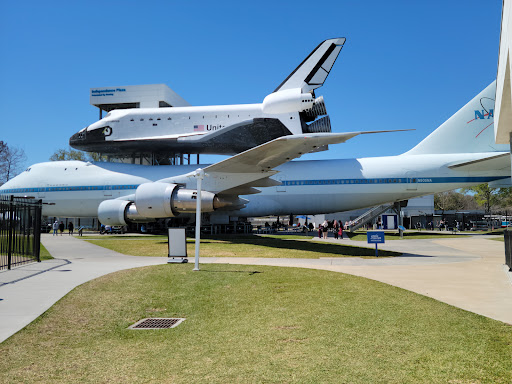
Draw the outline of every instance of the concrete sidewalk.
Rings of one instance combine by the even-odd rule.
[[[166,257],[140,257],[123,255],[88,243],[67,235],[54,237],[43,233],[41,240],[43,244],[55,259],[30,264],[7,271],[0,271],[0,342],[4,340],[23,328],[47,310],[56,302],[74,288],[90,280],[116,271],[149,265],[164,264],[168,261]]]
[[[512,274],[505,269],[503,243],[476,236],[456,238],[419,240],[399,240],[389,241],[378,248],[405,253],[402,257],[371,259],[355,258],[290,259],[238,258],[217,258],[201,257],[201,263],[218,263],[310,268],[347,273],[372,279],[400,287],[497,320],[512,324]],[[54,237],[44,234],[41,241],[56,259],[0,272],[0,342],[11,336],[34,320],[75,287],[85,282],[109,273],[125,269],[167,263],[167,257],[140,257],[123,255],[69,236]],[[365,246],[365,242],[333,239],[321,240],[314,238],[313,240]]]

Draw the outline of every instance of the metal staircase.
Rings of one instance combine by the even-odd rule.
[[[354,224],[350,226],[350,232],[354,231],[358,229],[375,218],[388,210],[392,208],[396,211],[397,207],[394,206],[401,204],[399,203],[392,203],[388,204],[381,205],[374,207],[357,218],[353,220]]]

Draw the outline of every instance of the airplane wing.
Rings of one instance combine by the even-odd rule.
[[[271,141],[209,166],[204,169],[206,173],[215,172],[241,173],[254,172],[267,172],[280,165],[315,150],[317,147],[330,144],[342,143],[364,132],[350,132],[348,133],[321,133],[294,135],[284,136]]]
[[[302,93],[310,92],[322,86],[330,72],[346,40],[345,38],[336,38],[326,40],[319,45],[275,90],[274,92],[297,88],[302,89]]]
[[[276,185],[274,180],[263,180],[278,173],[274,168],[310,152],[323,145],[342,143],[356,136],[363,134],[390,132],[396,131],[363,131],[361,132],[333,133],[318,133],[283,136],[204,168],[206,176],[202,184],[202,189],[215,193],[228,194],[226,193],[243,194],[242,190],[246,190],[255,193],[254,188],[261,186],[262,187]],[[195,172],[183,175],[159,180],[161,182],[184,184],[188,188],[196,188]]]
[[[364,132],[330,133],[317,133],[283,136],[204,168],[189,173],[140,184],[133,195],[101,202],[98,208],[98,218],[104,223],[120,223],[112,225],[124,225],[130,220],[171,217],[183,212],[189,213],[194,212],[197,201],[196,189],[198,185],[198,180],[202,179],[201,196],[205,203],[204,212],[240,210],[250,201],[239,196],[248,196],[259,192],[258,187],[278,186],[280,182],[269,178],[279,172],[275,168],[306,153],[313,151],[320,146],[344,142],[358,135],[394,131],[366,131]]]

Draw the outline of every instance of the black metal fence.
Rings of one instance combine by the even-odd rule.
[[[25,198],[19,198],[4,195],[0,197],[0,269],[9,269],[13,266],[31,262],[40,261],[40,245],[41,223],[42,201]]]
[[[512,230],[508,229],[504,231],[505,251],[505,262],[507,266],[508,266],[510,271],[512,271]]]

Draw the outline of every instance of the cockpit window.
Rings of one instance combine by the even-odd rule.
[[[30,167],[26,169],[25,172],[30,172],[31,168]]]

